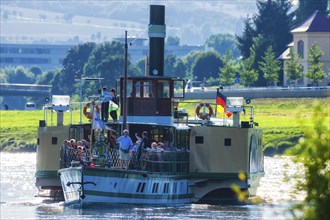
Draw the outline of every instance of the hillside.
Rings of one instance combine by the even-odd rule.
[[[205,40],[211,35],[220,33],[241,34],[244,20],[249,14],[250,18],[256,11],[255,0],[242,0],[230,1],[226,0],[212,1],[96,1],[32,1],[13,1],[5,0],[1,2],[1,42],[11,42],[15,43],[36,42],[97,41],[111,40],[111,38],[119,37],[123,36],[125,29],[130,36],[147,37],[147,26],[149,22],[149,4],[164,4],[166,7],[166,14],[167,36],[178,36],[183,44],[191,45],[204,44]]]

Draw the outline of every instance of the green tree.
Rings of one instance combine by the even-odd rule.
[[[9,82],[7,81],[7,77],[8,75],[6,73],[6,68],[0,68],[0,83],[5,83]]]
[[[42,73],[42,71],[40,67],[35,65],[34,65],[30,67],[29,70],[29,71],[35,75],[36,76],[43,74]]]
[[[299,25],[303,22],[317,10],[326,15],[328,12],[327,8],[329,3],[329,0],[299,0],[298,8],[295,11],[296,18],[294,22],[295,22],[296,25]]]
[[[91,53],[86,64],[84,68],[84,74],[87,76],[91,76],[105,78],[101,83],[110,87],[115,87],[116,83],[116,79],[120,76],[124,76],[124,44],[117,41],[110,42],[105,42],[96,46]],[[127,65],[130,66],[130,64]]]
[[[206,80],[211,77],[215,78],[218,77],[219,72],[219,68],[223,66],[221,59],[217,51],[209,51],[201,54],[201,56],[197,59],[193,65],[192,70],[192,76],[198,81],[203,81],[205,77]]]
[[[253,38],[257,36],[256,30],[255,30],[254,26],[253,21],[251,18],[247,18],[244,22],[244,28],[242,36],[236,35],[237,42],[237,46],[240,51],[240,52],[244,59],[248,58],[250,55],[250,48],[252,47],[253,43]]]
[[[63,63],[63,72],[60,76],[60,81],[62,82],[61,89],[62,87],[64,93],[71,95],[73,93],[77,90],[77,87],[75,81],[76,78],[80,79],[84,74],[84,66],[87,62],[90,55],[93,49],[95,48],[96,44],[92,42],[88,42],[86,43],[80,44],[71,48],[68,52],[66,57],[64,59],[62,65]]]
[[[175,70],[176,56],[172,54],[166,54],[164,58],[164,75],[169,76],[175,76]]]
[[[9,83],[13,83],[30,84],[35,83],[35,78],[33,74],[22,66],[17,66],[19,67],[10,68],[5,70],[7,77],[8,84]]]
[[[301,121],[301,127],[305,135],[299,140],[299,144],[295,148],[297,156],[296,161],[302,164],[305,171],[305,175],[303,180],[298,180],[296,187],[299,191],[304,190],[307,194],[307,195],[302,203],[295,206],[294,210],[301,210],[304,216],[296,216],[296,218],[307,219],[329,219],[330,213],[329,205],[330,203],[330,171],[329,173],[330,165],[330,128],[329,124],[330,116],[330,111],[329,107],[326,107],[320,103],[314,105],[313,117],[311,119],[312,126],[306,125],[306,121],[305,119]]]
[[[194,63],[202,56],[203,52],[199,51],[192,51],[187,54],[187,55],[182,58],[182,60],[185,66],[186,70],[186,77],[187,79],[191,79],[193,78],[193,74],[192,71]]]
[[[180,45],[180,41],[179,37],[175,36],[168,36],[166,40],[166,45],[169,46],[178,46]]]
[[[219,75],[220,79],[220,83],[223,85],[231,85],[234,81],[235,73],[237,72],[237,68],[235,64],[233,59],[232,54],[230,51],[227,51],[225,55],[221,58],[222,64],[223,62],[223,67],[221,68],[219,68],[220,73]]]
[[[230,34],[218,34],[210,36],[207,40],[205,44],[209,47],[213,47],[220,55],[224,55],[229,49],[232,53],[233,57],[237,58],[240,56],[240,52],[237,47],[237,42],[235,36],[234,36]]]
[[[174,76],[183,79],[185,78],[187,74],[187,70],[186,65],[185,65],[183,60],[181,58],[177,58],[175,65],[175,72]]]
[[[303,76],[302,67],[300,63],[300,58],[298,54],[294,53],[294,52],[293,48],[290,48],[290,56],[289,60],[287,60],[286,74],[287,74],[288,79],[296,82],[296,80],[301,79]]]
[[[270,45],[262,58],[262,60],[263,61],[259,62],[260,69],[264,75],[264,77],[267,81],[268,83],[266,84],[271,85],[276,85],[276,84],[279,80],[278,81],[279,75],[279,73],[278,73],[281,68],[280,66],[280,62],[276,59],[275,54],[272,49],[272,45],[271,47]]]
[[[320,59],[324,54],[324,53],[320,48],[317,43],[314,43],[308,52],[308,59],[309,67],[308,71],[305,76],[312,82],[314,86],[318,84],[319,82],[320,81],[326,77],[325,73],[322,68],[323,64],[320,60]]]
[[[254,70],[259,68],[259,63],[262,59],[263,54],[269,46],[272,46],[274,52],[276,57],[280,55],[286,48],[288,43],[292,42],[292,36],[290,32],[292,26],[293,14],[289,12],[291,9],[291,5],[290,1],[286,0],[258,0],[257,2],[258,14],[256,14],[251,22],[247,22],[242,36],[238,36],[238,48],[240,49],[244,59],[250,56],[250,49],[252,45],[256,54],[255,59],[253,66]],[[264,86],[266,82],[263,79],[263,77],[258,77],[258,81],[256,83],[257,86]],[[260,70],[258,74],[261,74]]]
[[[240,78],[241,84],[247,87],[251,86],[252,85],[258,80],[258,75],[259,77],[257,70],[253,69],[253,65],[255,58],[255,53],[252,47],[251,50],[250,55],[248,58],[244,59],[240,62],[239,68],[240,74]]]
[[[135,64],[138,69],[140,74],[138,75],[145,75],[145,69],[146,59],[144,58],[139,59],[136,63],[137,64]]]

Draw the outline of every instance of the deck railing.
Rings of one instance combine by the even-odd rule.
[[[189,173],[189,151],[164,151],[160,152],[146,151],[142,151],[140,160],[138,160],[136,151],[130,151],[130,159],[127,161],[123,161],[119,159],[119,150],[115,148],[93,148],[92,153],[92,160],[90,160],[90,153],[89,149],[67,149],[63,146],[61,150],[61,160],[60,164],[61,168],[66,168],[72,166],[82,165],[89,166],[99,167],[113,169],[118,169],[139,170],[151,172],[168,173],[178,174],[179,173]]]

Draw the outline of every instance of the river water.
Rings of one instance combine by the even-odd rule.
[[[57,202],[35,197],[37,191],[34,185],[35,179],[36,153],[8,153],[0,152],[0,220],[16,219],[91,219],[177,219],[284,219],[292,219],[289,209],[292,204],[304,198],[304,193],[293,194],[295,181],[294,176],[301,174],[302,170],[297,164],[293,163],[290,157],[265,157],[265,175],[261,180],[257,194],[264,202],[259,205],[205,205],[197,204],[158,206],[107,205],[95,205],[82,208],[77,205],[66,206],[61,202]]]

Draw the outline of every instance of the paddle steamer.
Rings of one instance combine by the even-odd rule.
[[[41,121],[38,133],[38,140],[36,186],[41,190],[48,190],[51,194],[62,193],[66,202],[97,203],[158,204],[205,203],[211,204],[223,202],[236,196],[231,187],[236,184],[241,190],[247,190],[250,196],[254,196],[264,171],[263,164],[262,130],[257,128],[254,119],[253,106],[245,105],[244,98],[222,96],[219,90],[215,96],[215,103],[189,103],[196,107],[196,115],[189,115],[180,109],[180,101],[184,100],[184,81],[176,78],[164,76],[164,69],[165,7],[158,5],[150,5],[149,42],[149,57],[148,76],[127,76],[127,72],[117,82],[120,99],[120,117],[118,122],[109,122],[95,130],[95,114],[92,112],[91,122],[67,125],[63,125],[63,112],[70,103],[54,104],[49,107],[57,112],[57,126],[47,126],[47,121]],[[124,129],[128,129],[132,139],[136,140],[133,134],[145,131],[150,142],[162,142],[164,149],[160,151],[143,150],[140,159],[132,152],[127,167],[123,167],[118,157],[119,151],[118,145],[113,141],[121,134]],[[77,149],[67,151],[63,146],[63,140],[78,139],[84,139],[90,142],[90,146],[77,155]],[[221,118],[217,112],[217,108],[224,109],[232,115],[230,120],[225,113]],[[250,113],[249,121],[241,121],[239,116],[243,113]],[[98,111],[93,106],[98,106],[97,102],[88,104],[92,111]]]

